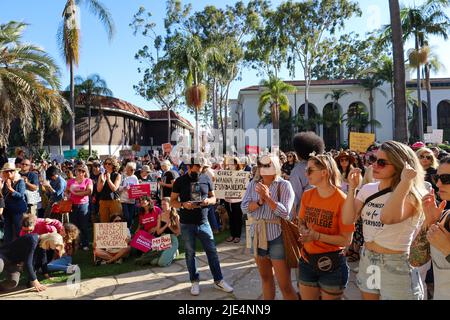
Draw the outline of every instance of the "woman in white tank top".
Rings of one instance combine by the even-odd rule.
[[[448,200],[450,202],[450,156],[442,159],[436,175],[432,178],[439,189],[439,196],[443,201],[437,207],[434,192],[432,192],[423,198],[423,205],[427,223],[432,226],[429,229],[427,236],[431,246],[431,255],[433,264],[434,282],[434,300],[450,300],[450,210],[444,211]]]
[[[352,170],[349,176],[349,192],[343,210],[343,224],[353,223],[361,216],[363,223],[363,233],[366,244],[361,248],[359,270],[357,277],[357,283],[365,300],[391,299],[408,300],[418,300],[423,298],[423,291],[419,273],[409,264],[409,250],[416,230],[421,226],[423,219],[421,199],[426,193],[424,186],[424,172],[415,153],[407,146],[401,143],[393,141],[388,141],[382,144],[376,155],[377,159],[373,165],[373,176],[378,182],[364,185],[355,199],[355,190],[359,183],[360,178],[359,169]]]

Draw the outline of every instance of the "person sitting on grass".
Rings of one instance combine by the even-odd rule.
[[[152,250],[142,255],[140,258],[136,259],[136,264],[142,265],[149,264],[153,266],[165,267],[171,264],[177,255],[179,244],[177,236],[180,234],[180,220],[176,209],[170,207],[170,197],[164,197],[161,202],[163,213],[158,216],[157,221],[157,228],[156,233],[158,237],[165,235],[170,235],[171,239],[171,248],[160,251]]]
[[[55,272],[62,271],[68,274],[74,273],[78,265],[72,265],[72,258],[77,248],[79,237],[80,231],[74,224],[68,223],[64,225],[64,233],[63,237],[65,252],[65,254],[59,258],[57,257],[53,260],[47,265],[48,272]]]
[[[130,253],[131,247],[129,244],[131,240],[131,234],[128,228],[128,234],[125,242],[129,245],[125,248],[114,248],[104,249],[96,248],[95,243],[94,244],[94,258],[96,265],[105,264],[110,264],[115,263],[120,264],[123,262],[123,258],[127,257]],[[112,223],[117,223],[126,222],[120,214],[112,214],[110,221]]]
[[[13,241],[0,248],[0,272],[1,274],[4,270],[6,274],[5,280],[0,283],[0,291],[13,289],[17,287],[20,279],[21,265],[23,265],[28,275],[28,279],[31,286],[35,288],[38,292],[46,290],[46,287],[38,282],[35,270],[33,266],[33,258],[35,251],[38,246],[45,250],[51,249],[56,250],[59,255],[65,254],[64,253],[63,241],[61,235],[55,233],[43,234],[45,235],[28,234]]]
[[[140,198],[139,222],[138,229],[137,227],[136,234],[139,230],[143,230],[155,236],[156,236],[157,229],[158,217],[161,213],[161,209],[155,205],[153,200],[148,196],[144,196]]]

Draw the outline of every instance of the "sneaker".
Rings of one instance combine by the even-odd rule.
[[[65,273],[69,274],[71,274],[75,273],[75,272],[78,267],[78,265],[70,265],[69,267],[68,265],[67,272]]]
[[[233,292],[233,288],[223,280],[222,280],[219,282],[214,283],[214,286],[215,288],[223,291],[229,293]]]
[[[81,249],[84,251],[89,251],[89,247],[87,246],[86,246]]]
[[[191,295],[196,296],[198,296],[200,293],[200,289],[199,282],[193,282],[192,284],[191,291]]]

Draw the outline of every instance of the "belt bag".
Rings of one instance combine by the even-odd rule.
[[[333,272],[339,268],[343,254],[343,250],[339,250],[339,251],[323,253],[319,254],[308,254],[304,251],[306,257],[309,263],[313,268],[317,272]]]

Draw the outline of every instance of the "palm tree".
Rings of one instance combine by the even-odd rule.
[[[74,89],[77,104],[84,105],[88,113],[89,146],[89,156],[93,155],[92,154],[92,138],[91,115],[91,111],[93,106],[99,108],[100,111],[101,105],[101,100],[102,96],[111,96],[114,94],[112,92],[108,87],[105,80],[101,78],[98,74],[94,74],[85,79],[80,76],[75,77],[74,82]]]
[[[350,141],[350,132],[364,132],[365,128],[370,125],[372,127],[381,127],[381,123],[379,121],[372,119],[369,120],[369,113],[364,110],[364,106],[359,103],[350,107],[347,113],[343,115],[342,122],[346,122],[348,130],[348,141]]]
[[[97,16],[97,17],[104,26],[108,35],[109,41],[114,37],[115,29],[112,17],[107,8],[97,0],[66,0],[65,6],[62,14],[63,20],[58,30],[57,36],[59,44],[67,65],[70,69],[70,106],[73,113],[75,111],[74,66],[78,66],[79,62],[80,28],[77,18],[78,10],[78,5],[83,4],[88,8],[90,12]],[[75,149],[75,117],[70,122],[71,141],[70,143],[71,149]]]
[[[59,70],[53,59],[44,51],[35,45],[22,43],[21,39],[26,23],[12,21],[5,24],[0,24],[0,141],[0,145],[7,145],[12,122],[19,119],[25,140],[34,128],[47,124],[51,127],[57,127],[60,123],[62,108],[69,106],[59,92]],[[39,131],[45,132],[45,127]]]
[[[362,80],[361,85],[368,91],[369,95],[369,101],[370,119],[370,123],[374,123],[375,119],[374,118],[374,91],[377,89],[384,97],[387,94],[382,90],[378,88],[383,84],[383,80],[378,76],[378,72],[377,67],[373,67],[365,70],[360,74],[365,77]],[[375,126],[371,125],[371,133],[375,133]]]
[[[272,120],[272,129],[279,129],[280,119],[280,112],[289,112],[289,102],[286,94],[295,92],[295,87],[286,83],[280,79],[274,76],[270,76],[268,80],[262,80],[260,84],[263,90],[259,98],[258,114],[260,118],[263,118],[265,112],[268,105],[270,108],[270,112]]]
[[[392,40],[392,46],[394,70],[394,90],[395,112],[395,124],[394,139],[401,142],[407,142],[408,138],[407,125],[407,120],[406,89],[405,68],[404,63],[404,53],[402,35],[402,27],[400,15],[400,8],[398,0],[389,0],[391,36],[388,38]]]

